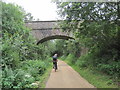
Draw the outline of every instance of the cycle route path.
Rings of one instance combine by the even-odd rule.
[[[58,70],[55,72],[53,68],[48,79],[47,83],[46,84],[46,88],[96,88],[94,86],[89,83],[89,82],[79,75],[76,71],[71,68],[73,67],[71,67],[63,61],[59,60],[58,61]]]

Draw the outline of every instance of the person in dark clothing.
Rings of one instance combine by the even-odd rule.
[[[55,73],[57,69],[57,55],[56,53],[53,57],[53,68],[55,69]]]

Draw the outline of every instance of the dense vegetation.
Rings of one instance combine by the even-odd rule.
[[[63,31],[73,32],[73,34],[76,40],[74,41],[65,41],[61,44],[65,44],[62,47],[64,51],[63,50],[64,55],[69,57],[68,60],[70,60],[72,64],[76,65],[81,68],[81,67],[85,68],[89,68],[94,70],[95,71],[96,70],[108,75],[118,83],[120,82],[120,20],[119,22],[120,16],[120,4],[118,3],[86,3],[74,3],[62,2],[57,4],[60,16],[64,18],[64,21],[61,22],[61,26],[63,29]],[[82,51],[84,51],[86,47],[87,51],[87,53],[86,54],[82,54]],[[61,46],[60,45],[60,42],[62,41],[59,41],[57,45]],[[61,50],[61,48],[58,48],[58,50]]]
[[[77,69],[86,68],[89,70],[101,72],[110,76],[115,82],[119,83],[120,81],[120,26],[120,22],[118,21],[120,13],[119,4],[117,3],[57,3],[58,9],[59,9],[59,13],[65,20],[61,22],[60,26],[62,27],[64,32],[65,31],[72,32],[75,39],[76,40],[71,40],[67,41],[63,40],[57,40],[45,42],[43,44],[37,45],[35,39],[31,36],[29,28],[25,27],[24,22],[27,21],[31,21],[33,18],[30,13],[26,13],[22,8],[16,5],[11,4],[7,4],[1,1],[2,5],[2,38],[0,38],[2,45],[1,44],[2,57],[0,61],[1,63],[0,67],[2,67],[2,71],[0,71],[1,76],[0,77],[2,81],[0,82],[0,86],[4,88],[36,88],[41,87],[41,84],[40,84],[42,80],[41,75],[42,77],[50,66],[51,66],[49,62],[52,59],[48,57],[51,56],[55,53],[56,53],[64,59],[69,60],[70,63],[77,66],[78,67]]]
[[[46,47],[47,48],[48,48],[46,44],[36,45],[36,43],[35,39],[31,36],[30,31],[25,25],[24,21],[32,19],[30,15],[25,13],[25,11],[20,7],[16,5],[11,4],[7,4],[3,2],[0,2],[2,5],[2,36],[1,40],[2,44],[2,47],[0,48],[2,52],[2,57],[0,61],[1,63],[2,71],[0,71],[0,74],[2,74],[1,79],[0,86],[4,88],[25,88],[40,87],[34,83],[37,81],[40,81],[42,76],[50,65],[48,61],[49,53],[46,48],[46,52],[44,52]]]

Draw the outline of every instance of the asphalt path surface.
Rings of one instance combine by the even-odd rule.
[[[76,71],[72,69],[73,68],[68,65],[63,61],[59,60],[58,63],[58,69],[55,73],[54,69],[52,70],[49,78],[46,84],[46,88],[96,88],[92,85],[86,80],[79,75]]]

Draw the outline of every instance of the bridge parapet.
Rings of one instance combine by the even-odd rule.
[[[30,22],[26,22],[26,26],[30,28],[32,28],[32,30],[48,30],[49,29],[50,30],[55,28],[59,29],[61,27],[58,26],[58,22],[56,21],[32,21]]]

